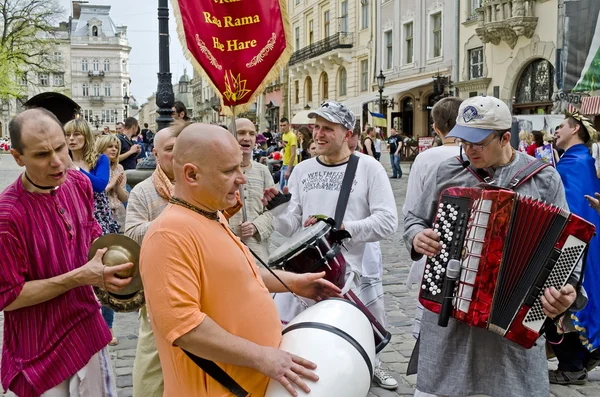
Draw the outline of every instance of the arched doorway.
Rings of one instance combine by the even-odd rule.
[[[553,106],[552,98],[554,83],[554,69],[550,62],[544,59],[536,59],[526,66],[522,73],[516,86],[515,99],[513,106],[513,110],[514,114],[550,114]]]
[[[414,112],[414,103],[412,97],[406,97],[401,101],[402,123],[401,129],[405,136],[413,136]]]
[[[304,86],[305,94],[305,99],[308,105],[313,100],[312,89],[312,80],[310,76],[307,76],[305,80],[305,88]]]

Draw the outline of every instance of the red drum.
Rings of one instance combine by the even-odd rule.
[[[343,239],[350,237],[349,233],[343,230],[335,230],[328,221],[319,221],[294,235],[272,253],[269,259],[269,266],[296,273],[311,273],[326,272],[325,278],[340,288],[344,287],[346,270],[346,262],[341,251]]]

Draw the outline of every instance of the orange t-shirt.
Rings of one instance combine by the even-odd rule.
[[[142,244],[140,265],[146,298],[164,376],[164,395],[180,397],[215,397],[228,396],[229,392],[192,362],[179,347],[173,345],[175,340],[197,327],[208,316],[228,332],[263,346],[278,347],[281,339],[281,325],[276,307],[262,279],[258,268],[247,250],[226,224],[212,220],[178,205],[168,205],[162,213],[151,225]],[[264,396],[269,379],[253,369],[226,364],[218,363],[220,367],[249,392],[256,396]]]

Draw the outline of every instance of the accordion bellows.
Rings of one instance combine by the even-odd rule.
[[[543,312],[540,299],[545,289],[551,287],[559,289],[566,284],[575,267],[583,255],[595,231],[594,225],[571,213],[551,204],[520,195],[511,190],[491,188],[456,188],[445,189],[441,194],[433,228],[439,236],[442,249],[439,255],[427,259],[419,298],[424,307],[439,314],[443,300],[442,294],[447,264],[452,258],[461,261],[460,276],[453,294],[452,317],[473,326],[487,329],[511,340],[526,348],[531,348],[539,336],[546,317]]]

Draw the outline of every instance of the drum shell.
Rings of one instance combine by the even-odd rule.
[[[319,377],[318,383],[305,380],[311,391],[309,395],[297,388],[299,396],[320,397],[340,396],[351,397],[363,397],[367,395],[370,388],[375,360],[375,347],[372,327],[366,315],[352,303],[343,299],[330,299],[318,303],[296,316],[284,330],[280,348],[311,361],[317,365],[315,372]],[[288,397],[289,393],[276,380],[271,380],[264,397]]]
[[[325,233],[315,239],[312,243],[308,243],[304,248],[289,258],[283,258],[277,261],[270,262],[271,266],[295,273],[316,273],[326,271],[325,279],[341,288],[345,285],[346,262],[341,249],[342,247],[331,237],[330,228],[327,228]],[[313,265],[322,260],[322,256],[332,250],[336,253],[315,269]]]

